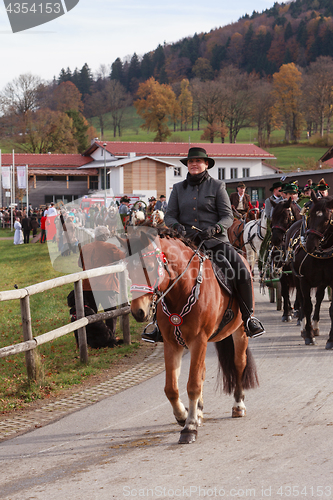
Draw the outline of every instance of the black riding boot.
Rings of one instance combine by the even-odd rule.
[[[157,324],[156,323],[154,329],[150,332],[145,331],[147,330],[147,328],[152,324],[149,324],[144,330],[143,334],[142,335],[142,340],[149,342],[155,343],[156,342],[163,342],[163,338]]]
[[[252,285],[251,280],[248,280],[243,283],[237,283],[237,296],[244,324],[245,329],[247,336],[252,338],[257,337],[265,333],[264,327],[260,321],[252,315],[253,313],[253,302]]]

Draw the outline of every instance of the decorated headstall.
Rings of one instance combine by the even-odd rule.
[[[165,275],[165,270],[167,271],[170,277],[170,272],[168,266],[167,260],[164,254],[154,241],[150,241],[153,247],[153,250],[144,252],[140,250],[138,252],[139,257],[141,266],[143,270],[147,284],[140,283],[131,285],[130,290],[132,293],[155,294],[159,295],[160,291],[159,286],[163,279]],[[150,275],[150,273],[147,268],[146,261],[149,257],[155,259],[154,266],[154,270],[157,266],[157,271],[156,276],[152,282]]]

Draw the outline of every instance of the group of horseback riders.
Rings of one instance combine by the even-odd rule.
[[[212,255],[213,260],[226,274],[231,268],[233,277],[232,282],[234,293],[237,298],[242,316],[245,331],[248,337],[256,337],[265,333],[263,325],[253,314],[253,294],[251,274],[244,261],[234,247],[228,241],[227,230],[232,225],[235,216],[242,216],[250,210],[254,212],[260,208],[252,205],[244,183],[240,182],[237,187],[237,192],[231,194],[230,199],[223,182],[212,178],[207,171],[215,165],[215,160],[209,157],[203,148],[194,147],[189,149],[188,156],[180,161],[189,169],[185,180],[174,185],[170,198],[165,216],[165,224],[193,242]],[[266,199],[264,208],[268,221],[268,226],[264,240],[261,246],[259,258],[259,270],[261,270],[266,257],[271,235],[271,229],[270,224],[273,208],[279,202],[290,199],[294,210],[305,213],[311,204],[311,190],[315,191],[318,197],[328,196],[329,187],[322,178],[316,186],[310,178],[305,187],[300,189],[297,181],[285,183],[281,180],[273,183],[270,189],[272,195]],[[143,340],[154,342],[162,340],[157,324],[154,329],[151,333],[145,331],[142,336]]]

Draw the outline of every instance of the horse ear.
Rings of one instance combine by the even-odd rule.
[[[127,250],[127,240],[126,238],[122,238],[117,235],[116,236],[116,237],[119,242],[122,246],[124,248]]]
[[[273,200],[271,200],[271,204],[274,209],[277,205],[277,203]]]
[[[141,231],[140,237],[141,243],[142,243],[144,248],[148,247],[151,242],[151,239],[150,239],[145,231]]]
[[[311,199],[315,204],[318,200],[318,199],[314,190],[312,188],[311,193]]]

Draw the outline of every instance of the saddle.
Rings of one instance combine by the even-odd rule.
[[[227,278],[224,271],[213,261],[211,261],[212,266],[214,273],[215,276],[221,288],[226,291],[229,295],[233,295],[233,286],[231,282]],[[228,268],[232,269],[230,264],[229,263],[225,257],[225,262],[228,267]]]
[[[230,280],[228,280],[225,273],[221,267],[217,265],[214,261],[211,261],[214,274],[221,288],[229,294],[229,300],[228,304],[221,321],[216,331],[210,336],[209,341],[215,338],[218,333],[234,318],[234,314],[232,310],[232,306],[234,294],[234,289],[233,285]],[[232,268],[228,260],[223,256],[223,263],[226,269],[232,269]]]

